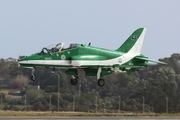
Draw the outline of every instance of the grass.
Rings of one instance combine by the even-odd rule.
[[[141,113],[96,113],[80,112],[53,112],[55,113],[49,112],[36,112],[32,111],[24,112],[19,111],[21,112],[15,111],[0,111],[0,116],[93,116],[91,117],[96,116],[123,116],[121,117],[125,116],[123,117],[128,116],[141,116],[154,117],[152,116],[156,117],[154,116],[161,117],[165,116],[168,117],[180,117],[180,113],[171,114],[161,113],[163,114],[155,113],[143,113],[145,114]]]

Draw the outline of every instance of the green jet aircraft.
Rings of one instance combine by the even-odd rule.
[[[133,72],[146,67],[148,66],[148,61],[149,61],[162,64],[166,64],[166,63],[149,59],[143,55],[142,56],[141,51],[145,34],[146,30],[146,28],[139,28],[131,34],[129,38],[116,50],[111,50],[95,47],[88,45],[72,43],[60,43],[53,45],[49,47],[44,47],[41,52],[35,54],[21,59],[19,61],[19,65],[23,67],[29,67],[33,68],[31,78],[34,82],[35,79],[34,72],[37,67],[63,68],[68,68],[68,69],[65,73],[69,75],[72,75],[71,82],[72,85],[76,85],[78,82],[78,78],[81,79],[86,77],[84,76],[97,76],[98,84],[100,86],[104,86],[105,82],[101,77],[110,74],[114,72],[129,72],[127,73]]]

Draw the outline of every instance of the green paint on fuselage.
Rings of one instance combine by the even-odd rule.
[[[78,60],[108,60],[116,58],[123,55],[125,53],[117,51],[100,48],[91,46],[84,45],[78,44],[78,47],[73,49],[63,51],[54,53],[41,55],[35,54],[24,58],[18,61],[35,60],[42,60],[46,61],[51,60],[69,60],[69,63],[71,59]],[[38,64],[30,64],[32,63],[26,64],[21,63],[21,66],[28,67],[34,67],[38,66],[43,67],[74,67],[71,65],[61,65],[43,64],[44,63]],[[140,60],[134,58],[124,64],[122,65],[127,66],[147,66],[147,65],[146,61]],[[87,65],[85,66],[80,66],[83,67],[120,67],[119,65],[115,66],[117,65],[110,66],[110,65]],[[62,55],[66,57],[64,58],[62,58]],[[140,56],[144,57],[143,55]]]
[[[18,61],[34,60],[71,60],[71,57],[75,57],[76,59],[76,56],[85,60],[106,60],[115,58],[120,56],[124,54],[126,54],[121,52],[110,50],[109,50],[101,48],[90,46],[78,44],[78,48],[76,48],[68,50],[62,51],[59,53],[59,52],[48,54],[40,55],[36,54],[23,58],[20,60]],[[88,56],[89,56],[89,59],[88,58],[88,57],[87,58],[87,59],[83,59],[84,55],[85,56]],[[66,57],[63,59],[62,56],[62,55]],[[90,57],[91,56],[93,57]]]
[[[89,60],[104,60],[113,59],[123,55],[124,53],[125,55],[125,53],[112,50],[105,49],[91,46],[84,45],[84,46],[79,45],[78,50],[78,56],[82,56],[86,55],[87,56],[92,56],[90,55],[94,56],[98,56],[100,57],[96,57],[91,59],[86,59]]]

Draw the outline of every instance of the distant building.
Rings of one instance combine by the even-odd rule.
[[[11,80],[11,79],[0,78],[0,83],[5,85],[9,85],[9,84]]]

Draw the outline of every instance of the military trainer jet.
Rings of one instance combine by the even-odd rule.
[[[128,73],[136,71],[143,68],[147,67],[149,61],[161,64],[166,64],[166,63],[149,59],[149,58],[141,54],[141,51],[145,34],[146,30],[146,28],[139,28],[131,34],[129,38],[116,50],[110,50],[91,46],[89,43],[89,45],[72,43],[64,43],[64,42],[53,45],[48,47],[44,47],[41,52],[32,55],[21,59],[19,61],[19,65],[23,67],[29,67],[33,68],[32,73],[31,79],[34,81],[35,79],[34,72],[37,67],[61,68],[68,68],[68,69],[65,73],[72,76],[71,79],[71,83],[72,85],[76,85],[78,83],[78,79],[85,78],[85,76],[97,76],[98,85],[100,86],[104,86],[105,82],[101,77],[110,74],[114,72],[128,72]]]

